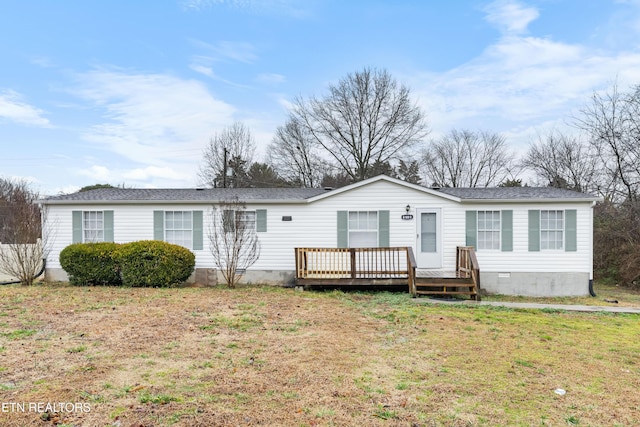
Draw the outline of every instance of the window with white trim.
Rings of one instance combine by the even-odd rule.
[[[543,250],[549,249],[556,250],[562,250],[564,247],[564,212],[561,210],[540,210],[540,249]]]
[[[477,246],[478,250],[500,250],[501,236],[501,220],[500,211],[477,211]]]
[[[165,211],[165,222],[164,226],[165,234],[165,241],[191,249],[193,246],[193,215],[192,211]]]
[[[256,230],[256,211],[240,210],[242,211],[236,211],[236,224],[243,224],[246,229],[252,230]]]
[[[225,232],[230,232],[234,231],[236,226],[242,224],[245,229],[252,230],[256,230],[256,211],[242,210],[224,210],[222,220],[223,218],[223,228]]]
[[[348,231],[349,247],[378,247],[378,211],[348,211]]]
[[[83,242],[87,243],[104,242],[104,215],[103,211],[83,211],[83,220],[82,224],[83,238]]]

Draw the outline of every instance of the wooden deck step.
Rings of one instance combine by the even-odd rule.
[[[416,278],[416,286],[458,286],[473,285],[473,280],[469,278]]]
[[[445,275],[437,272],[441,274],[432,274],[428,276],[417,277],[415,286],[416,296],[425,295],[425,296],[466,295],[476,300],[481,299],[472,278],[459,276],[454,274]]]
[[[416,271],[416,278],[427,278],[425,279],[434,278],[454,278],[469,277],[467,272],[454,271],[438,270],[432,270],[420,269]]]
[[[445,291],[423,291],[419,290],[415,293],[418,295],[470,295],[472,296],[476,294],[474,292],[466,291],[453,291],[449,290]]]

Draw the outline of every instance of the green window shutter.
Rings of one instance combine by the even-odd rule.
[[[337,248],[344,248],[348,247],[348,211],[337,211]]]
[[[104,240],[106,242],[114,242],[114,210],[104,210],[103,213],[103,218]]]
[[[257,209],[256,212],[256,231],[259,232],[266,232],[267,230],[267,210],[265,209]]]
[[[505,252],[513,251],[513,210],[502,210],[501,213],[501,250]]]
[[[573,252],[577,251],[577,210],[572,209],[570,210],[565,210],[565,251],[569,251]]]
[[[154,211],[154,224],[153,222],[154,230],[154,240],[164,240],[164,211]]]
[[[378,247],[389,247],[390,238],[389,215],[389,210],[382,210],[378,212]]]
[[[193,240],[193,250],[203,250],[203,210],[192,211]]]
[[[465,213],[466,235],[466,246],[472,246],[477,249],[477,212],[474,210],[467,210]]]
[[[83,243],[83,211],[72,211],[72,243]]]
[[[535,252],[540,251],[540,210],[529,210],[528,213],[528,250],[531,252]]]

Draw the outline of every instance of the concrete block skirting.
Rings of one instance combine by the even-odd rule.
[[[589,295],[589,284],[590,274],[585,272],[491,272],[481,271],[481,290],[489,294],[496,294],[547,297],[570,296],[584,296]],[[246,284],[263,284],[279,286],[294,286],[294,271],[282,270],[250,270],[245,273],[241,281]],[[221,274],[217,269],[206,268],[196,268],[195,272],[186,283],[196,283],[206,286],[213,286],[225,284]],[[68,277],[65,271],[60,268],[47,268],[45,277],[46,281],[67,281]]]
[[[586,272],[487,272],[481,270],[481,291],[492,294],[514,295],[540,297],[579,296],[585,296],[589,295],[589,286],[590,274]]]
[[[295,282],[294,271],[272,270],[249,270],[244,273],[241,280],[241,284],[260,284],[276,286],[293,286]],[[201,285],[208,286],[224,285],[225,281],[220,271],[212,268],[196,268],[195,272],[187,282],[190,283],[197,283]]]

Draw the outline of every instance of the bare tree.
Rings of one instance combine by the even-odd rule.
[[[430,143],[423,153],[423,164],[427,180],[431,184],[453,187],[485,187],[498,185],[507,179],[512,178],[517,171],[514,165],[514,155],[508,150],[504,137],[495,133],[464,130],[459,131],[454,129],[448,134]]]
[[[428,133],[424,116],[419,107],[411,101],[409,88],[397,83],[386,70],[365,68],[364,70],[351,74],[334,85],[329,85],[329,93],[321,98],[312,97],[307,100],[297,98],[290,116],[305,129],[313,142],[323,148],[325,154],[336,162],[339,169],[356,181],[369,177],[372,165],[391,161],[418,144]]]
[[[241,123],[237,122],[231,126],[216,134],[211,138],[203,154],[203,161],[198,174],[203,185],[216,188],[222,187],[229,188],[235,188],[247,186],[247,170],[253,161],[255,146],[254,139],[249,129]]]
[[[319,146],[303,125],[294,117],[290,117],[284,126],[280,126],[267,150],[270,165],[286,180],[293,185],[312,188],[318,187],[327,168],[327,162],[322,159],[319,153]]]
[[[257,236],[255,212],[247,212],[245,204],[236,199],[220,203],[212,210],[212,218],[209,233],[211,251],[216,265],[219,269],[228,287],[233,288],[238,284],[244,274],[245,270],[256,262],[260,254],[260,243]]]
[[[590,136],[590,140],[601,162],[601,173],[608,181],[614,195],[615,200],[637,201],[640,187],[640,85],[635,86],[625,93],[619,91],[615,84],[609,93],[594,93],[591,99],[591,103],[581,111],[581,116],[576,119],[576,125],[587,132]]]
[[[49,249],[50,239],[42,235],[43,226],[46,219],[46,211],[41,211],[36,202],[39,197],[37,193],[31,190],[25,181],[15,181],[0,179],[0,240],[3,244],[0,250],[0,270],[5,274],[15,278],[23,285],[32,285],[43,267],[43,263]],[[44,232],[48,233],[49,228],[44,227]]]
[[[575,120],[575,124],[589,135],[591,145],[598,159],[598,171],[601,181],[600,193],[605,197],[605,202],[596,206],[594,217],[594,270],[598,276],[612,278],[627,286],[637,286],[640,278],[640,199],[640,85],[633,86],[628,91],[622,92],[615,83],[609,92],[594,93],[589,103]]]
[[[551,132],[544,136],[539,136],[538,141],[531,144],[522,161],[522,166],[534,172],[539,179],[541,184],[572,189],[579,191],[598,191],[599,187],[598,180],[599,176],[598,165],[598,159],[589,144],[581,142],[577,137],[563,134],[559,132]]]

